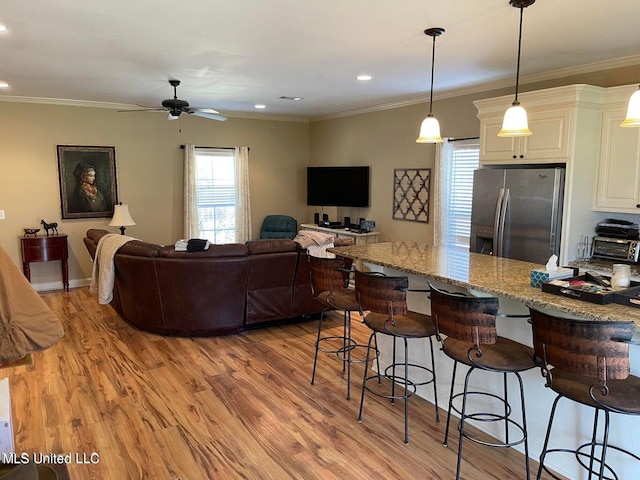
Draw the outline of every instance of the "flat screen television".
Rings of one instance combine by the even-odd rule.
[[[324,167],[307,167],[307,206],[313,206],[365,207],[369,207],[369,166],[326,166]]]

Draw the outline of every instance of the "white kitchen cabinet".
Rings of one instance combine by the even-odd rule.
[[[563,110],[541,111],[537,112],[533,111],[528,114],[529,127],[533,134],[525,137],[497,137],[502,125],[502,117],[491,117],[481,120],[480,164],[512,163],[516,162],[533,163],[551,163],[566,162],[570,156],[572,140],[570,127],[572,111],[568,109]]]
[[[607,105],[602,113],[601,134],[601,139],[596,191],[594,197],[594,210],[621,213],[640,214],[640,129],[619,127],[626,114],[626,107],[625,103],[634,90],[627,87],[620,88],[616,87],[609,92]]]

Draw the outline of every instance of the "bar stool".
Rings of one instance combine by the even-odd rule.
[[[393,405],[398,398],[404,400],[404,443],[408,445],[408,399],[415,394],[418,386],[433,384],[436,420],[439,421],[434,354],[432,338],[436,332],[430,316],[407,310],[406,291],[427,291],[425,290],[408,290],[408,276],[385,276],[379,273],[367,273],[355,270],[355,286],[356,294],[365,323],[372,331],[369,339],[363,381],[358,421],[362,423],[365,391],[390,400]],[[426,367],[409,362],[408,339],[428,338],[430,343],[431,365]],[[392,363],[381,372],[376,337],[377,333],[393,336],[393,353]],[[375,379],[381,386],[383,377],[391,382],[390,395],[374,388],[368,384]],[[367,375],[372,351],[377,361],[377,372],[373,375]],[[402,339],[404,344],[404,360],[398,361],[396,345],[398,339]],[[426,379],[418,382],[416,372],[425,373]],[[396,393],[396,383],[403,385],[402,393]],[[409,370],[411,366],[414,379],[410,378]],[[403,368],[402,373],[395,370]]]
[[[443,444],[447,447],[451,414],[452,410],[460,415],[456,479],[460,479],[463,441],[464,437],[481,445],[496,447],[510,447],[524,443],[526,476],[529,480],[529,467],[528,444],[523,383],[519,373],[535,367],[533,360],[533,349],[517,342],[497,335],[496,324],[496,316],[500,303],[496,297],[475,297],[460,293],[448,293],[430,285],[431,311],[437,331],[437,338],[442,342],[442,352],[454,361],[444,440]],[[503,396],[488,392],[468,390],[472,374],[477,371],[493,372],[502,376]],[[466,422],[504,422],[504,441],[497,440],[491,441],[474,435],[465,429]],[[512,410],[508,401],[507,374],[512,374],[518,379],[522,416],[519,423],[511,417]],[[467,412],[472,399],[496,401],[501,411],[477,412]],[[453,394],[458,363],[468,366],[462,392]],[[509,433],[510,427],[515,428],[519,434],[517,439],[511,441]],[[459,398],[463,401],[461,408],[454,406],[453,402]]]
[[[590,480],[595,473],[597,479],[620,478],[606,462],[607,450],[613,449],[640,461],[638,456],[626,450],[608,443],[610,413],[640,415],[640,378],[630,375],[629,346],[634,327],[634,322],[578,320],[561,318],[530,308],[536,362],[541,368],[542,375],[546,381],[546,386],[558,394],[553,402],[537,475],[539,480],[543,470],[554,478],[559,479],[544,464],[547,454],[562,452],[572,454],[587,472]],[[594,409],[594,417],[590,441],[575,448],[548,448],[557,405],[562,397]],[[600,439],[598,439],[598,421],[602,412],[604,416],[604,425]],[[595,454],[599,447],[600,455]]]
[[[352,260],[340,257],[332,258],[322,258],[308,255],[312,292],[314,296],[324,307],[320,317],[315,345],[315,352],[311,384],[314,385],[319,351],[337,355],[343,363],[343,371],[347,371],[347,399],[350,399],[352,352],[358,345],[351,337],[351,312],[356,312],[360,309],[353,290],[348,288]],[[324,315],[327,310],[339,310],[343,312],[343,336],[331,335],[322,336],[322,331]],[[336,347],[336,342],[341,342],[341,345]]]

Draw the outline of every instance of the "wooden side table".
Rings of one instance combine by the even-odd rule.
[[[30,262],[61,261],[62,269],[63,285],[65,290],[69,291],[68,262],[68,247],[66,234],[58,234],[47,236],[25,236],[21,237],[23,265],[23,273],[30,282]]]

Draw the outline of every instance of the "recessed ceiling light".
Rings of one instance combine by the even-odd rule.
[[[372,75],[362,74],[357,76],[357,80],[362,81],[368,81],[372,79]]]
[[[7,27],[5,25],[1,24],[0,25],[0,32],[3,32],[7,30]]]
[[[9,84],[5,82],[1,81],[0,82],[0,88],[9,88]]]
[[[296,96],[295,96],[280,96],[279,99],[294,101],[300,101],[304,98]]]
[[[262,104],[257,104],[253,106],[257,109],[265,109],[266,107],[266,105]]]

